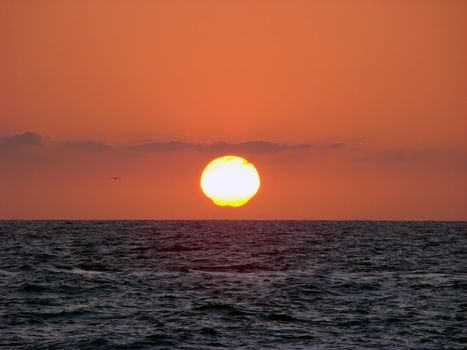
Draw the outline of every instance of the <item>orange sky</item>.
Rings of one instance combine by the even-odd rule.
[[[467,1],[435,0],[332,1],[262,0],[70,1],[28,1],[4,0],[0,2],[0,218],[122,218],[399,219],[467,219]],[[198,182],[202,169],[212,158],[228,153],[244,156],[256,165],[263,179],[259,194],[242,208],[218,208],[202,195]],[[109,180],[114,176],[122,177],[122,181]]]

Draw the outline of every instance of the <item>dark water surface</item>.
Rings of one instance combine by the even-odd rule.
[[[329,222],[307,221],[112,221],[90,222],[40,221],[20,222],[2,221],[0,228],[0,349],[217,349],[221,348],[244,349],[464,349],[467,343],[467,223],[427,222]]]

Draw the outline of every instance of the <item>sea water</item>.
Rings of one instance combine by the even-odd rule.
[[[381,222],[280,221],[1,221],[0,226],[0,349],[415,349],[465,349],[467,342],[467,222]]]

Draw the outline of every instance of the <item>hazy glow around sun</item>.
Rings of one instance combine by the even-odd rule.
[[[255,167],[245,159],[237,156],[224,156],[215,159],[207,165],[202,174],[200,183],[203,193],[215,203],[220,206],[228,206],[237,207],[246,204],[257,192],[260,186],[260,180],[259,175]]]

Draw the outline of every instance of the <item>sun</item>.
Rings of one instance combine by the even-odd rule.
[[[229,155],[217,158],[211,161],[205,168],[201,176],[200,185],[204,194],[213,201],[216,205],[238,207],[247,203],[257,192],[260,186],[260,179],[259,174],[254,165],[243,158],[236,156]]]

